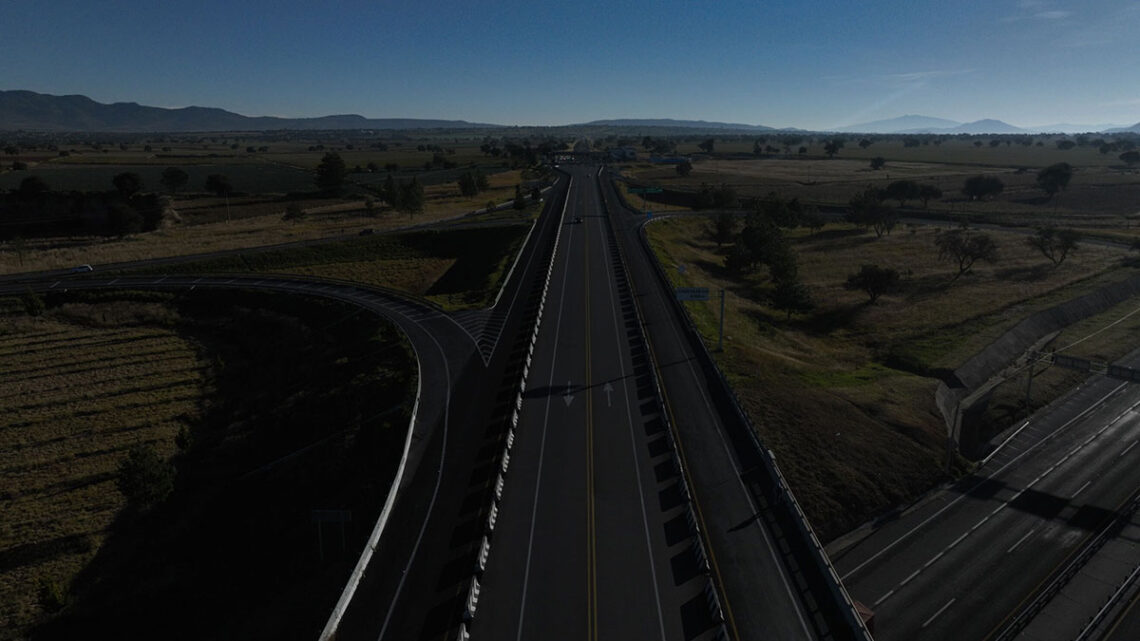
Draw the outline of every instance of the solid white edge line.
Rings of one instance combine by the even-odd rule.
[[[523,626],[525,615],[530,568],[532,557],[537,508],[541,486],[546,438],[552,395],[548,395],[546,400],[534,496],[528,540],[521,598],[516,639],[521,641],[523,637]],[[569,271],[568,266],[570,248],[573,237],[568,236],[564,259],[563,277],[561,286],[563,295],[559,295],[559,309],[555,321],[554,345],[557,345],[565,299],[564,293]],[[564,203],[563,213],[559,221],[559,231],[556,237],[554,252],[548,274],[548,281],[557,253],[561,229],[565,216],[566,207]],[[552,389],[557,360],[557,349],[552,357],[548,386]],[[570,195],[569,184],[565,202],[569,202]]]

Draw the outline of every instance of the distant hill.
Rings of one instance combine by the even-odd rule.
[[[1111,129],[1108,130],[1104,133],[1136,133],[1140,134],[1140,123],[1135,124],[1130,127],[1123,127]]]
[[[1024,127],[1022,129],[1028,133],[1038,133],[1042,134],[1055,133],[1075,134],[1080,133],[1089,133],[1108,132],[1123,129],[1124,126],[1117,124],[1084,124],[1058,123],[1054,124]]]
[[[642,127],[690,128],[711,130],[716,129],[754,131],[774,131],[776,128],[760,125],[754,125],[697,120],[653,119],[610,119],[608,120],[597,120],[581,124],[580,126]]]
[[[309,118],[249,117],[220,109],[193,106],[175,109],[144,106],[133,102],[104,104],[81,95],[58,96],[21,90],[0,91],[0,130],[126,132],[250,131],[282,129],[311,130],[355,129],[450,129],[495,127],[499,126],[455,120],[404,119],[400,118],[370,119],[357,115],[336,115]]]
[[[885,134],[934,129],[949,129],[960,125],[961,123],[952,120],[918,115],[906,115],[884,120],[873,121],[839,128],[835,131],[854,133],[881,133]]]

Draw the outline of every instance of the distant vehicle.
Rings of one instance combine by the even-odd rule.
[[[374,234],[374,230],[371,228],[368,228],[361,230],[358,235],[363,236],[370,235]]]
[[[72,273],[82,273],[89,272],[93,271],[93,267],[89,264],[83,264],[72,268],[70,271]]]

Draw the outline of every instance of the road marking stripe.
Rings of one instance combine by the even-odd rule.
[[[969,532],[967,532],[962,534],[950,544],[947,546],[946,550],[950,550],[963,540],[968,536]]]
[[[840,580],[845,581],[914,534],[970,495],[976,489],[984,483],[1000,474],[1020,459],[1051,439],[1042,439],[1011,459],[996,470],[979,481],[952,501],[937,511],[843,575]],[[1124,382],[1102,398],[1100,402],[1094,404],[1069,420],[1052,432],[1051,436],[1058,434],[1074,423],[1088,415],[1105,400],[1129,384]],[[977,528],[976,525],[971,531]]]
[[[955,602],[956,598],[951,598],[945,605],[936,612],[922,624],[921,628],[925,628],[929,626],[932,622]]]
[[[532,506],[531,525],[528,539],[525,568],[516,639],[521,641],[523,637],[523,626],[526,607],[526,601],[529,579],[529,575],[533,546],[537,508],[541,486],[545,449],[545,443],[548,426],[552,395],[548,395],[546,401],[539,455],[534,500]],[[564,296],[559,296],[559,311],[554,320],[555,324],[554,345],[558,344],[563,307],[565,300]],[[552,358],[548,387],[552,387],[557,359],[557,350]],[[564,292],[569,269],[565,267],[563,271],[562,288]],[[567,245],[564,258],[568,260],[572,236],[567,238]],[[557,236],[554,250],[555,255],[551,262],[557,258]],[[570,198],[568,192],[566,198]]]
[[[1006,551],[1007,554],[1011,553],[1018,547],[1026,540],[1037,531],[1037,528],[1033,528],[1024,535],[1016,542]]]
[[[881,603],[887,599],[895,593],[894,588],[883,595],[878,599],[874,602],[872,607],[878,607]]]
[[[1123,457],[1129,451],[1137,444],[1137,441],[1132,441],[1118,456],[1119,459],[1119,457]]]
[[[921,569],[915,571],[910,575],[903,580],[899,585],[899,587],[905,586],[907,584],[915,578],[921,573]]]
[[[1074,498],[1083,492],[1092,482],[1091,479],[1087,481],[1072,495],[1071,499]]]

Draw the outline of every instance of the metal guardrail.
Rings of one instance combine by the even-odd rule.
[[[510,424],[499,459],[499,467],[484,528],[484,534],[469,584],[463,611],[455,638],[461,641],[470,639],[470,624],[475,620],[481,587],[480,579],[485,571],[492,548],[494,531],[510,464],[510,454],[514,444],[528,378],[545,308],[562,229],[561,222],[565,215],[570,184],[568,184],[560,221],[557,226],[536,315],[530,337],[522,371],[510,418]],[[528,233],[528,242],[537,222]]]
[[[716,627],[716,638],[729,639],[725,615],[722,605],[721,587],[714,580],[706,551],[710,545],[699,525],[700,519],[693,498],[693,483],[683,463],[683,457],[678,444],[679,434],[664,404],[664,394],[658,371],[658,363],[647,337],[647,325],[635,294],[632,306],[637,318],[641,343],[655,366],[648,368],[653,383],[658,413],[666,427],[665,432],[676,472],[681,479],[681,487],[685,502],[684,515],[692,537],[691,549],[706,579],[703,591],[710,616]],[[607,227],[610,239],[615,248],[622,271],[631,287],[633,283],[628,278],[629,271],[625,257],[617,240],[611,219],[607,216]],[[602,195],[602,205],[608,215],[609,207],[600,184],[598,189]]]
[[[690,342],[699,346],[698,359],[709,369],[714,372],[722,392],[732,399],[731,405],[737,417],[747,429],[748,436],[766,471],[776,488],[778,497],[790,508],[797,531],[802,539],[810,543],[811,558],[820,573],[829,578],[827,582],[832,596],[841,611],[841,616],[856,637],[865,641],[874,641],[857,612],[853,602],[783,476],[769,450],[761,444],[757,436],[755,427],[736,394],[708,349],[687,309],[674,299],[670,298],[675,310],[686,320],[686,330],[690,335]],[[644,221],[638,228],[638,238],[644,250],[652,256],[652,249],[648,242]],[[651,260],[660,281],[667,289],[671,287],[668,277],[659,261]],[[624,199],[620,191],[615,189],[616,194],[626,208],[635,211]]]
[[[1011,641],[1027,626],[1087,563],[1109,539],[1118,534],[1130,517],[1140,506],[1140,491],[1137,491],[1113,517],[1096,537],[1086,543],[1071,561],[1059,570],[1054,572],[1047,584],[1021,610],[1002,630],[992,641]]]

